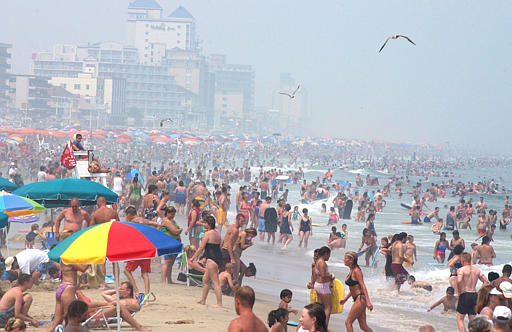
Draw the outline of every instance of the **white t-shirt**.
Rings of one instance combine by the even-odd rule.
[[[113,180],[113,191],[117,193],[122,192],[123,190],[122,183],[123,179],[120,177],[115,176]]]
[[[21,272],[27,274],[32,274],[37,268],[41,263],[45,263],[49,262],[48,252],[37,249],[25,249],[17,254],[16,257]]]
[[[46,172],[42,171],[39,171],[37,174],[37,180],[38,182],[42,182],[46,181],[46,176],[47,176]]]

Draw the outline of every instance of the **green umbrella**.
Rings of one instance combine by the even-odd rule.
[[[104,197],[108,204],[113,204],[118,202],[118,195],[104,186],[96,182],[89,180],[69,178],[32,183],[19,188],[12,193],[17,195],[29,198],[43,205],[47,208],[64,207],[68,207],[72,198],[76,198],[80,201],[81,205],[95,205],[99,197]]]
[[[0,213],[0,229],[1,229],[7,226],[8,224],[8,217],[5,213],[1,212]]]
[[[0,191],[5,190],[3,191],[11,192],[17,189],[18,187],[17,185],[11,182],[7,179],[2,177],[0,177]]]

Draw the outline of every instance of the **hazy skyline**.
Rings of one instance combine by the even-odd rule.
[[[512,2],[504,1],[483,2],[399,1],[336,2],[284,1],[263,1],[255,2],[230,0],[200,1],[184,0],[180,1],[158,0],[166,16],[181,4],[196,18],[197,31],[205,53],[220,53],[228,55],[228,62],[253,65],[256,75],[256,106],[271,106],[272,94],[279,82],[280,72],[289,72],[308,89],[314,118],[312,134],[423,143],[441,143],[448,141],[454,144],[512,152],[505,136],[512,120],[510,101],[512,93],[510,60],[512,56],[511,20]],[[55,43],[81,44],[108,41],[126,42],[126,10],[130,1],[120,0],[101,1],[20,0],[4,3],[0,18],[0,42],[13,43],[12,56],[13,73],[27,73],[30,69],[32,53],[51,49]],[[408,35],[417,43],[416,47],[403,40],[391,40],[379,55],[378,50],[387,37],[396,33]]]

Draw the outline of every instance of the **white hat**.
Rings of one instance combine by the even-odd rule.
[[[504,293],[500,292],[496,287],[492,289],[489,294],[492,295],[501,295]]]
[[[505,322],[505,323],[509,321],[512,317],[512,313],[510,309],[508,307],[504,306],[496,306],[493,312],[493,316],[496,321]]]
[[[14,257],[10,257],[12,256],[6,258],[4,264],[5,262],[5,269],[6,271],[10,271],[12,269],[12,265],[14,262]]]
[[[511,283],[507,281],[503,281],[499,286],[500,290],[501,289],[504,296],[505,297],[510,299],[511,297],[512,299],[512,283]]]

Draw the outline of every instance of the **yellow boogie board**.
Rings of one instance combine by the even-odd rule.
[[[332,299],[332,303],[331,312],[332,314],[343,313],[343,305],[340,304],[340,300],[344,299],[344,286],[337,278],[330,283],[330,288]],[[318,302],[316,290],[311,289],[310,294],[310,303]]]

